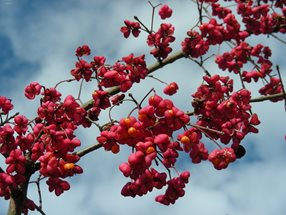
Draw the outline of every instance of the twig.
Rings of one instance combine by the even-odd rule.
[[[39,176],[36,182],[37,190],[38,188],[39,202],[39,207],[42,211],[42,199],[40,185],[41,178],[41,174],[39,174]]]
[[[147,77],[153,78],[155,80],[159,81],[159,82],[164,84],[167,85],[169,84],[159,79],[152,75],[148,75]]]
[[[159,152],[157,152],[158,157],[157,155],[156,158],[157,159],[161,162],[161,163],[166,169],[166,170],[168,173],[170,180],[172,177],[171,176],[171,172],[169,168],[164,164],[162,159],[163,157],[163,155]]]
[[[109,119],[111,123],[114,122],[116,122],[112,119],[111,115],[111,111],[114,110],[112,109],[119,106],[117,104],[121,102],[125,102],[129,101],[130,102],[134,102],[134,100],[130,99],[125,99],[121,101],[120,101],[109,108],[109,112],[108,113]],[[102,126],[98,126],[100,125],[96,126],[101,130],[102,130]]]
[[[160,6],[162,4],[160,3],[155,6],[153,6],[153,4],[149,1],[147,2],[151,5],[152,9],[151,25],[151,32],[153,32],[154,17],[154,15],[156,7]]]
[[[196,0],[198,12],[199,12],[199,21],[201,25],[203,20],[202,19],[203,16],[202,15],[202,3],[201,3],[197,0]]]
[[[153,33],[144,25],[145,24],[141,22],[137,16],[134,16],[134,19],[140,23],[143,27],[145,31],[149,34]]]
[[[81,94],[82,90],[83,84],[84,79],[82,79],[80,85],[80,89],[79,90],[77,99],[81,100],[80,99]]]
[[[240,80],[243,88],[244,90],[246,88],[244,83],[243,78],[241,72],[242,71],[237,72],[239,73]]]
[[[189,58],[190,60],[194,62],[199,66],[202,67],[200,68],[204,70],[202,71],[204,71],[206,75],[210,77],[211,75],[208,71],[203,65],[204,60],[203,62],[201,58],[201,62],[199,62],[196,60],[190,57]]]
[[[286,45],[286,42],[275,35],[274,34],[270,34],[270,36],[271,36],[279,41],[285,45]]]
[[[195,115],[195,112],[186,111],[188,112],[185,113],[189,116],[191,116]]]
[[[143,98],[140,102],[139,105],[140,108],[141,106],[144,101],[148,96],[151,92],[155,92],[154,88],[152,88]]]
[[[286,95],[286,94],[283,82],[282,77],[280,71],[279,65],[276,66],[276,68],[278,73],[278,77],[279,76],[282,88],[282,91],[284,95],[284,106],[286,112],[286,97],[285,99]]]
[[[97,143],[97,144],[92,145],[86,148],[75,153],[77,155],[80,157],[81,157],[87,154],[100,148],[104,145],[100,144]]]
[[[69,82],[67,83],[77,80],[75,79],[67,79],[69,80],[64,80],[57,83],[54,88],[56,88],[61,84],[65,82]]]
[[[219,149],[223,149],[222,148],[218,142],[205,131],[205,127],[202,128],[204,129],[200,128],[202,126],[198,127],[195,127],[207,136],[207,137],[217,145]],[[211,129],[211,130],[215,131],[212,129]]]
[[[224,132],[209,128],[197,125],[193,124],[190,124],[191,126],[200,130],[203,130],[212,132],[216,133],[220,135],[224,135]]]
[[[42,209],[38,206],[35,204],[35,207],[37,211],[43,215],[46,215]]]
[[[259,97],[251,99],[250,102],[251,103],[260,102],[273,99],[280,98],[285,98],[286,100],[286,95],[283,94],[285,93],[279,93],[277,94],[276,94],[264,96]]]
[[[7,117],[4,121],[4,123],[1,116],[1,121],[0,126],[1,126],[10,121],[10,120],[21,113],[18,112],[13,115],[9,117],[8,118],[8,114]]]

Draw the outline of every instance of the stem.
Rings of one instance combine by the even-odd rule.
[[[202,24],[203,19],[202,21],[203,17],[202,19],[203,16],[202,15],[202,4],[204,3],[201,3],[197,0],[196,1],[197,7],[199,14],[199,23]]]
[[[145,24],[141,22],[137,16],[134,16],[134,19],[140,23],[143,27],[145,31],[149,34],[153,33],[144,25]]]
[[[286,94],[283,82],[282,77],[280,71],[279,65],[276,66],[276,67],[280,81],[281,83],[283,95],[286,96]],[[286,112],[286,100],[284,97],[284,106]]]
[[[80,89],[79,90],[77,99],[80,99],[81,94],[82,90],[83,83],[84,79],[82,79],[80,85]]]
[[[203,65],[204,60],[203,62],[201,58],[201,62],[199,62],[196,60],[190,57],[189,58],[190,60],[194,62],[199,66],[200,66],[202,70],[203,70],[206,75],[210,77],[211,75],[208,71]]]
[[[279,93],[277,94],[276,94],[264,96],[259,97],[251,99],[250,101],[251,103],[260,102],[273,99],[278,98],[285,98],[286,100],[286,95],[283,94],[285,93]]]
[[[190,124],[191,126],[200,130],[203,130],[216,133],[220,135],[224,135],[224,132],[209,128],[197,125],[193,124]]]
[[[164,84],[167,85],[169,84],[159,79],[152,75],[148,75],[147,77],[153,78],[155,80],[159,81],[159,82]]]
[[[150,2],[152,1],[148,1],[149,4],[151,5],[152,9],[151,26],[151,32],[153,32],[153,28],[154,20],[155,9],[159,6],[163,4],[161,3],[160,3],[155,6],[152,6],[154,5]]]
[[[45,215],[46,215],[41,208],[42,207],[36,206],[38,205],[35,205],[36,209],[40,214]]]
[[[13,115],[9,117],[8,118],[8,114],[7,117],[4,121],[4,123],[1,116],[1,121],[0,126],[2,126],[6,123],[8,122],[15,117],[21,113],[18,112]]]
[[[38,180],[37,178],[36,185],[38,190],[39,202],[39,209],[43,210],[42,209],[42,198],[40,186],[41,175],[39,175]]]
[[[67,83],[77,80],[73,78],[73,79],[64,80],[57,83],[54,88],[56,88],[61,84],[67,82]]]
[[[139,105],[140,108],[142,105],[142,104],[147,97],[151,92],[155,92],[154,88],[152,88],[143,98],[140,102]]]
[[[76,156],[77,154],[80,158],[81,157],[87,154],[100,148],[104,145],[101,144],[96,144],[92,145],[80,151],[76,152]]]
[[[239,75],[240,79],[243,89],[245,89],[245,85],[243,79],[241,72],[242,71],[239,71]]]
[[[273,34],[270,34],[270,36],[271,36],[285,45],[286,45],[286,42],[280,38]]]

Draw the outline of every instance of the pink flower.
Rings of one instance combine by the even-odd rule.
[[[49,178],[49,180],[45,183],[47,183],[49,187],[49,191],[52,192],[54,191],[56,195],[57,196],[61,195],[63,192],[70,189],[70,186],[68,182],[60,179],[58,178]]]
[[[25,116],[21,115],[19,115],[15,117],[14,120],[15,124],[14,129],[18,134],[25,134],[28,128],[27,126],[28,124],[28,120]]]
[[[173,82],[171,83],[165,87],[163,91],[166,95],[170,95],[170,96],[176,93],[179,87],[178,86],[176,82]]]
[[[91,70],[92,66],[92,65],[84,60],[80,60],[74,65],[77,67],[71,70],[71,75],[78,81],[83,78],[87,81],[90,81],[93,71]]]
[[[90,55],[90,49],[88,45],[84,45],[82,46],[77,48],[76,52],[76,56],[81,57],[84,55],[88,55],[86,56]]]
[[[31,100],[35,98],[35,96],[40,94],[41,88],[42,87],[39,83],[35,82],[33,82],[25,88],[25,94],[26,98],[30,99]]]
[[[6,159],[5,163],[9,165],[8,166],[6,170],[7,173],[10,174],[15,171],[16,172],[22,175],[24,175],[26,170],[25,165],[26,159],[21,150],[20,149],[16,149],[12,151],[11,151],[9,155]]]
[[[216,149],[209,154],[208,160],[211,161],[216,169],[219,170],[227,168],[228,164],[235,161],[236,160],[236,156],[233,149],[231,148],[225,148],[221,149]]]
[[[159,10],[159,14],[162,20],[163,19],[164,19],[168,18],[172,16],[172,11],[173,13],[172,9],[167,5],[165,4],[161,6]]]
[[[120,31],[122,32],[125,38],[128,38],[131,32],[134,37],[138,37],[140,33],[140,24],[138,22],[134,22],[127,20],[124,21],[124,22],[126,26],[121,27]]]
[[[4,114],[8,114],[9,111],[13,109],[13,106],[10,99],[8,99],[4,96],[0,96],[0,110],[1,108]]]

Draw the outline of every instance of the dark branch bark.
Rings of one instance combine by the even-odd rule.
[[[45,212],[40,208],[42,207],[40,207],[36,205],[35,204],[36,209],[40,214],[45,215],[46,215]]]
[[[11,192],[11,196],[8,210],[7,215],[21,215],[21,213],[23,209],[26,199],[28,187],[30,177],[31,176],[27,177],[26,182],[18,188],[12,190]]]

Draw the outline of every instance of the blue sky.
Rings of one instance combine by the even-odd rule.
[[[49,215],[57,214],[84,215],[95,214],[102,215],[117,214],[163,214],[167,215],[189,213],[187,214],[221,215],[286,214],[285,200],[286,196],[286,144],[284,137],[286,130],[285,111],[282,103],[273,104],[269,102],[253,105],[253,109],[258,113],[262,122],[259,127],[260,135],[251,135],[243,143],[247,150],[246,157],[222,171],[215,171],[210,163],[195,165],[185,160],[179,167],[191,170],[191,179],[186,191],[186,196],[178,201],[174,206],[168,207],[160,205],[154,201],[155,195],[164,191],[156,192],[141,198],[125,198],[120,195],[121,188],[127,181],[118,170],[118,165],[127,159],[128,152],[123,152],[119,155],[115,155],[99,150],[83,158],[81,164],[84,169],[84,174],[76,176],[71,179],[71,190],[58,197],[48,192],[44,183],[42,187],[44,211]],[[60,1],[29,0],[0,0],[0,72],[1,78],[0,95],[5,95],[11,98],[17,111],[34,117],[37,103],[25,100],[23,90],[26,85],[35,80],[48,86],[54,86],[58,81],[70,78],[69,71],[73,68],[75,59],[74,52],[79,45],[89,44],[94,55],[105,55],[110,63],[132,52],[138,54],[149,52],[144,38],[138,39],[125,40],[119,31],[124,19],[131,19],[135,14],[144,21],[149,23],[151,12],[149,4],[145,1],[64,0]],[[191,104],[190,95],[196,88],[200,82],[201,73],[194,64],[186,60],[182,60],[162,69],[157,76],[168,82],[175,80],[182,86],[175,99],[176,104],[184,110],[188,110]],[[177,40],[174,49],[178,48],[185,33],[195,22],[196,15],[192,2],[187,0],[175,1],[166,0],[174,10],[174,16],[169,21],[175,24]],[[285,48],[281,43],[270,41],[260,37],[261,42],[269,44],[273,47],[273,61],[280,64],[283,77],[286,81],[285,71],[286,65],[282,58]],[[132,91],[134,95],[140,98],[153,86],[159,91],[164,87],[153,80],[144,80],[144,85],[134,86]],[[78,132],[84,146],[95,142],[96,129],[88,129]],[[61,87],[63,94],[77,93],[78,84],[72,84]],[[9,203],[0,198],[0,215],[5,214]],[[90,98],[94,86],[85,86],[83,100]],[[37,200],[37,191],[32,185],[29,189],[29,196]],[[123,107],[114,113],[114,117],[123,117],[126,111]],[[210,62],[209,67],[213,71],[216,67]],[[154,61],[147,57],[149,63]],[[154,5],[159,1],[153,1]]]

